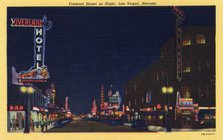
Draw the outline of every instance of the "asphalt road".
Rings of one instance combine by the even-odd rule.
[[[71,122],[67,124],[62,127],[58,128],[53,128],[47,131],[50,132],[145,132],[146,130],[141,129],[137,129],[127,126],[121,125],[115,126],[108,124],[103,123],[94,121],[88,121],[81,119],[76,119]]]

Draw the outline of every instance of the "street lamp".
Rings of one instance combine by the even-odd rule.
[[[20,89],[21,92],[26,95],[26,113],[25,122],[25,126],[24,133],[29,133],[30,131],[30,100],[29,96],[30,97],[29,95],[34,93],[35,90],[34,89],[32,86],[27,87],[25,86],[21,86]]]
[[[169,86],[169,87],[164,86],[163,88],[162,86],[162,93],[165,94],[172,94],[174,90],[173,87]]]
[[[168,95],[173,93],[174,90],[173,87],[169,86],[163,86],[161,90],[163,91],[161,92],[167,96],[167,104],[166,115],[165,120],[166,124],[166,128],[167,132],[170,132],[171,130],[171,126],[169,124],[169,96]]]

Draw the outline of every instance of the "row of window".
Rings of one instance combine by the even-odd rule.
[[[199,44],[206,44],[206,40],[205,35],[199,34],[196,36],[196,43]],[[192,43],[192,41],[190,40],[192,40],[190,36],[186,36],[188,37],[184,37],[182,41],[182,45],[185,46],[191,45]]]
[[[203,97],[208,98],[209,96],[209,87],[207,86],[205,87],[197,86],[197,91],[199,100],[201,98],[205,98]],[[182,94],[183,98],[191,98],[191,88],[188,86],[183,86],[182,89]]]
[[[197,66],[198,73],[199,72],[203,71],[201,70],[203,69],[210,68],[210,61],[206,61],[204,64],[202,61],[198,61]],[[191,71],[191,66],[189,62],[184,62],[182,68],[183,66],[182,70],[183,68],[183,73],[190,73]]]

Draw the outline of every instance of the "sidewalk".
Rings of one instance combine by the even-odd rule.
[[[39,128],[34,128],[34,130],[33,132],[30,128],[30,133],[43,133],[41,132],[41,128],[39,125]],[[24,133],[24,129],[22,129],[18,130],[8,131],[10,133]],[[52,129],[53,128],[55,127],[53,125],[49,125],[47,129],[48,130]],[[45,127],[44,128],[45,130]]]
[[[215,128],[211,128],[197,129],[183,128],[172,128],[172,132],[214,132],[217,130]],[[166,128],[165,127],[157,126],[148,126],[148,130],[156,132],[166,132]]]
[[[211,128],[197,129],[182,128],[172,128],[172,131],[170,132],[215,132],[216,130],[215,128]],[[166,132],[166,128],[161,126],[154,126],[150,125],[149,127],[148,125],[148,129],[149,131],[158,132]],[[130,123],[124,123],[125,126],[127,126],[131,127],[133,125]]]

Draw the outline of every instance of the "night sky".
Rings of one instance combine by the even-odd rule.
[[[8,83],[11,84],[11,67],[15,66],[17,72],[28,70],[33,64],[33,48],[34,28],[20,28],[10,27],[11,22],[9,18],[32,18],[39,19],[46,15],[48,19],[53,22],[52,28],[47,32],[46,43],[46,50],[45,63],[48,67],[50,73],[51,81],[55,83],[57,92],[56,98],[63,104],[66,96],[69,96],[69,106],[73,113],[85,113],[90,112],[91,102],[95,96],[98,104],[100,100],[100,88],[103,83],[106,95],[111,84],[115,90],[119,90],[122,96],[124,93],[124,87],[125,83],[138,73],[146,68],[160,57],[160,49],[161,45],[175,34],[175,21],[176,17],[172,12],[170,7],[130,7],[108,8],[102,7],[94,8],[74,7],[60,8],[52,7],[50,8],[8,8],[8,40],[7,44],[8,64]],[[181,7],[185,12],[186,18],[182,25],[208,25],[215,26],[215,7]]]

